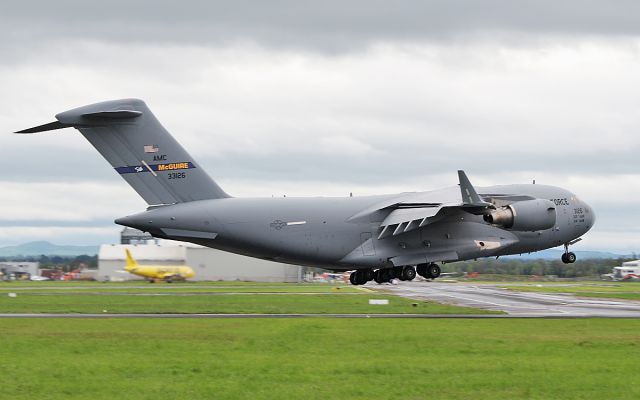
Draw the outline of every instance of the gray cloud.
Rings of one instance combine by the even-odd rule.
[[[161,121],[226,190],[235,195],[337,195],[433,189],[455,184],[455,169],[464,168],[477,185],[531,181],[568,187],[599,209],[596,230],[580,245],[635,250],[640,244],[628,233],[639,233],[640,217],[628,211],[640,194],[636,161],[640,143],[636,128],[640,124],[637,64],[640,59],[640,5],[633,2],[529,2],[496,1],[398,2],[162,2],[147,3],[116,0],[99,6],[74,0],[40,4],[6,3],[0,15],[0,132],[1,207],[6,211],[0,218],[0,244],[42,238],[86,243],[90,240],[116,240],[111,219],[144,209],[144,204],[78,134],[71,131],[30,136],[10,136],[7,132],[50,121],[55,113],[87,103],[119,97],[143,97]]]
[[[341,51],[358,48],[380,41],[412,41],[464,39],[483,39],[497,34],[504,40],[521,40],[514,33],[533,35],[635,35],[640,32],[640,4],[633,1],[618,1],[614,4],[606,1],[543,1],[515,2],[507,0],[472,1],[461,0],[439,1],[387,1],[375,0],[339,1],[280,1],[258,2],[245,0],[237,1],[156,1],[152,2],[115,0],[99,4],[77,0],[51,2],[12,2],[4,4],[0,18],[5,46],[26,50],[22,45],[23,41],[35,42],[69,38],[76,38],[130,42],[190,43],[212,45],[226,45],[238,41],[252,41],[265,46],[290,47],[304,50]]]

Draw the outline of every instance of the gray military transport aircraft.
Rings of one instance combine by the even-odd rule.
[[[358,197],[270,198],[233,198],[220,188],[158,121],[143,101],[135,99],[123,99],[92,104],[57,114],[54,122],[15,133],[33,133],[71,127],[76,128],[86,138],[149,205],[146,211],[117,219],[115,223],[146,231],[156,237],[190,242],[230,252],[272,261],[318,267],[334,271],[353,271],[350,276],[351,283],[359,285],[372,280],[381,283],[394,279],[411,280],[418,274],[427,279],[438,278],[441,270],[438,264],[485,257],[527,253],[564,245],[563,263],[574,263],[577,257],[569,250],[592,226],[596,218],[593,210],[573,193],[561,188],[536,184],[519,184],[474,188],[463,171],[458,171],[459,185],[434,191]]]

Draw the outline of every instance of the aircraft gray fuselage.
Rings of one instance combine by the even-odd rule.
[[[413,265],[426,262],[453,261],[532,252],[558,246],[580,237],[590,229],[594,221],[594,214],[591,208],[569,191],[553,186],[537,185],[513,185],[478,188],[480,193],[516,194],[551,200],[558,204],[556,208],[556,222],[551,229],[529,232],[502,229],[485,222],[481,216],[454,209],[440,219],[421,228],[397,235],[378,239],[379,227],[385,213],[378,212],[363,221],[347,221],[361,210],[408,194],[358,197],[300,198],[285,197],[269,198],[232,198],[198,201],[161,207],[116,220],[119,224],[150,232],[154,236],[187,241],[222,250],[254,257],[288,263],[342,270],[391,266],[389,259],[399,260],[392,265]],[[492,249],[487,243],[508,242],[508,245]],[[456,186],[449,191],[460,190]],[[216,234],[207,237],[206,233]]]
[[[111,165],[114,169],[149,205],[147,211],[117,219],[116,223],[149,232],[157,237],[191,242],[231,252],[264,259],[336,270],[356,270],[350,278],[353,284],[363,284],[373,279],[380,283],[396,278],[411,280],[418,274],[426,278],[437,278],[440,274],[438,263],[512,254],[528,253],[561,245],[565,246],[564,263],[575,262],[575,255],[567,249],[592,227],[595,217],[594,210],[568,190],[544,185],[511,185],[474,188],[464,172],[458,171],[458,185],[434,191],[360,197],[328,198],[232,198],[221,188],[159,122],[144,102],[137,99],[122,99],[92,104],[57,114],[54,122],[23,130],[16,133],[34,133],[72,127],[78,130]]]

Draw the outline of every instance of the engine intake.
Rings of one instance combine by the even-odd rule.
[[[489,214],[484,215],[484,220],[489,223],[495,225],[508,229],[519,231],[536,231],[550,229],[555,225],[556,219],[555,204],[549,200],[543,199],[536,199],[517,202],[497,209]]]

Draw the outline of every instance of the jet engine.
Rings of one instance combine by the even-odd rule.
[[[486,222],[508,229],[519,231],[532,231],[545,230],[551,228],[555,225],[556,219],[555,204],[549,200],[543,199],[536,199],[517,202],[497,209],[488,214],[483,217]]]

